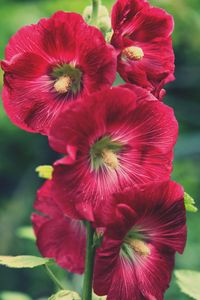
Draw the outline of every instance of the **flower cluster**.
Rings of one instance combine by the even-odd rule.
[[[174,58],[171,35],[173,30],[173,18],[161,9],[152,7],[146,0],[117,0],[111,15],[112,30],[109,43],[98,28],[88,25],[79,14],[58,12],[48,19],[42,19],[38,24],[24,27],[12,37],[6,49],[5,60],[0,63],[4,73],[3,101],[6,112],[14,124],[25,130],[46,135],[52,148],[63,156],[54,163],[52,178],[47,180],[39,190],[34,208],[38,211],[31,216],[39,250],[43,256],[54,258],[59,265],[71,272],[83,274],[86,253],[86,231],[85,222],[90,222],[95,232],[98,243],[94,264],[93,289],[98,296],[107,295],[107,300],[161,300],[170,282],[176,252],[183,253],[186,240],[186,226],[183,187],[169,179],[172,171],[173,151],[178,133],[178,125],[172,109],[161,101],[165,95],[164,85],[174,79]],[[124,85],[112,87],[117,71],[124,80]]]

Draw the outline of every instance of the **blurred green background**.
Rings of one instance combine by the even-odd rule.
[[[193,196],[199,207],[200,183],[200,54],[200,0],[152,0],[151,3],[166,9],[175,16],[175,31],[173,36],[176,55],[176,81],[167,86],[168,94],[165,101],[174,108],[180,125],[180,136],[176,147],[173,178],[184,186],[187,192]],[[55,153],[49,148],[46,137],[24,132],[12,125],[0,104],[0,228],[0,255],[38,254],[33,241],[19,237],[18,228],[30,224],[30,216],[37,187],[41,186],[42,180],[38,179],[34,171],[35,167],[41,164],[50,164],[57,158]],[[4,49],[9,39],[21,26],[37,22],[42,17],[47,17],[57,10],[74,11],[82,13],[85,6],[89,4],[90,0],[37,0],[33,1],[25,0],[0,0],[0,60],[4,55]],[[56,290],[42,267],[34,270],[13,270],[0,267],[0,300],[17,300],[46,299]],[[188,243],[183,256],[177,256],[177,268],[195,269],[200,271],[200,222],[199,213],[194,214],[188,214]],[[55,271],[68,288],[80,288],[81,277],[69,274],[55,267]],[[164,299],[188,300],[187,296],[181,294],[173,279],[172,284]],[[22,294],[1,293],[4,291],[17,291],[29,295],[23,298]],[[103,4],[111,8],[114,0],[102,0]],[[2,85],[2,73],[0,73],[0,88]]]

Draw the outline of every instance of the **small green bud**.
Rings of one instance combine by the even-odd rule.
[[[111,20],[109,16],[105,16],[100,18],[99,17],[98,25],[101,31],[104,33],[108,32],[111,28]]]
[[[198,209],[195,205],[195,201],[194,200],[190,195],[185,192],[184,195],[184,202],[186,211],[195,213],[196,211],[197,213]]]
[[[39,166],[34,170],[37,172],[39,177],[45,179],[52,179],[53,167],[50,165],[41,165],[43,166]]]
[[[97,22],[97,26],[104,34],[108,31],[111,30],[111,19],[110,19],[108,10],[105,6],[101,5],[100,6],[98,12]],[[87,6],[84,11],[83,13],[83,17],[85,21],[89,24],[91,24],[92,20],[92,6]]]

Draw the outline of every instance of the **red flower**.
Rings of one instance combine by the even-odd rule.
[[[37,240],[37,245],[42,255],[50,258],[54,258],[59,265],[64,268],[71,272],[82,274],[84,271],[84,266],[86,242],[86,231],[83,222],[76,220],[71,219],[64,215],[64,214],[56,204],[52,198],[51,185],[51,181],[46,181],[42,188],[38,192],[36,201],[34,207],[40,214],[32,213],[32,220],[35,233]]]
[[[112,12],[112,26],[114,32],[110,43],[117,49],[118,55],[118,71],[123,79],[127,82],[133,83],[148,89],[158,98],[162,98],[163,93],[162,89],[165,84],[173,80],[174,80],[174,55],[172,45],[171,35],[173,30],[173,18],[162,9],[152,7],[144,0],[118,0],[114,6]]]
[[[104,204],[109,195],[120,190],[126,186],[139,183],[168,179],[172,169],[173,148],[177,137],[177,123],[172,109],[158,101],[151,100],[142,101],[143,97],[147,98],[148,94],[137,88],[135,93],[126,88],[116,87],[116,88],[105,90],[87,97],[82,102],[77,105],[71,105],[69,109],[59,116],[54,122],[49,135],[50,144],[56,151],[68,155],[55,164],[53,176],[53,191],[56,200],[62,207],[65,213],[77,218],[93,220],[93,211],[98,211]]]
[[[174,264],[175,251],[182,253],[184,249],[186,241],[186,221],[183,197],[183,188],[174,182],[162,182],[147,185],[136,189],[129,189],[114,196],[113,203],[107,213],[107,216],[110,222],[104,235],[102,246],[98,248],[95,262],[94,279],[94,290],[97,295],[108,295],[107,300],[116,300],[116,294],[118,299],[129,300],[162,300],[165,291],[169,285]]]
[[[71,13],[58,12],[48,19],[42,19],[38,24],[24,27],[15,34],[11,39],[6,49],[6,60],[1,62],[2,68],[5,72],[3,95],[3,100],[6,111],[13,123],[25,130],[35,132],[46,134],[54,118],[63,110],[68,106],[69,101],[82,97],[86,94],[111,86],[115,78],[116,68],[116,58],[112,46],[107,45],[101,32],[96,28],[87,25],[79,14]]]

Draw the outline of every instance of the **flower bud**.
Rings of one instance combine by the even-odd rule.
[[[108,10],[105,6],[101,5],[100,6],[98,12],[98,16],[97,25],[102,32],[105,33],[111,29],[111,19],[110,19]],[[83,17],[85,21],[89,24],[91,23],[92,17],[92,6],[87,6],[84,11],[83,13]]]

